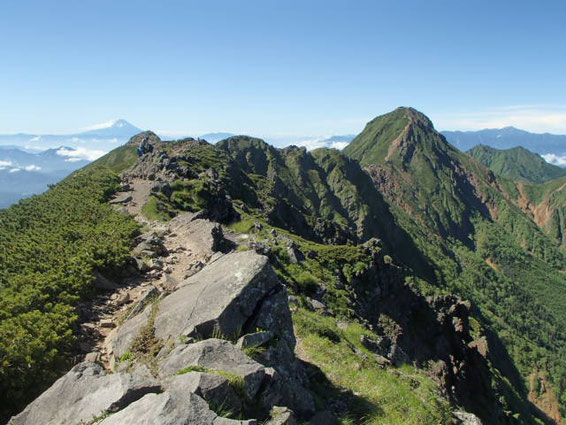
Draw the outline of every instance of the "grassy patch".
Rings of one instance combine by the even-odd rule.
[[[451,416],[449,403],[439,394],[437,385],[427,376],[411,366],[383,369],[372,356],[370,352],[361,345],[360,338],[363,334],[371,336],[371,332],[356,323],[352,322],[344,329],[338,328],[334,319],[300,309],[294,314],[295,328],[303,349],[309,361],[317,365],[330,381],[327,386],[316,382],[313,388],[321,405],[325,405],[332,397],[339,397],[340,391],[347,390],[357,395],[347,403],[347,409],[340,419],[342,424],[362,423],[366,425],[434,425],[450,423]]]
[[[146,204],[142,206],[141,212],[144,217],[151,221],[168,221],[171,217],[169,213],[165,207],[160,203],[158,198],[152,195],[151,195],[148,200]]]
[[[155,336],[155,318],[157,314],[159,306],[159,300],[153,303],[151,312],[147,323],[140,331],[130,346],[130,352],[126,353],[130,361],[136,359],[146,364],[154,375],[156,374],[157,366],[156,356],[163,346],[163,342]]]
[[[244,348],[243,352],[249,357],[256,360],[259,358],[266,352],[267,348],[264,346],[257,346],[253,347],[250,347]]]

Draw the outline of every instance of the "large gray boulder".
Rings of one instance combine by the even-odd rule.
[[[132,375],[119,373],[107,375],[101,366],[94,363],[84,362],[74,367],[34,401],[26,407],[24,411],[10,420],[9,425],[36,425],[40,424],[59,425],[75,425],[92,420],[107,412],[114,412],[150,393],[162,391],[160,385],[154,380]]]
[[[97,423],[97,425],[124,425],[128,424],[145,425],[256,425],[256,420],[234,420],[221,417],[212,411],[204,400],[195,394],[188,392],[182,393],[169,391],[159,394],[149,394],[119,412],[108,417]]]
[[[212,256],[216,251],[227,252],[231,249],[231,242],[225,239],[220,225],[205,218],[199,218],[199,214],[188,212],[177,216],[170,221],[168,227],[170,234],[175,235],[171,238],[186,250],[197,256]]]
[[[295,416],[292,410],[285,407],[274,406],[270,413],[270,419],[264,425],[296,425],[297,423]]]
[[[457,411],[453,412],[453,414],[457,419],[459,425],[482,425],[482,421],[475,415],[474,414],[462,411]]]
[[[270,265],[267,257],[259,255],[252,251],[229,253],[206,267],[200,272],[181,283],[180,288],[164,299],[161,303],[155,322],[155,333],[158,338],[164,339],[185,336],[208,338],[214,335],[232,338],[244,333],[247,323],[265,300],[283,289]]]
[[[160,361],[159,369],[159,373],[162,377],[174,375],[180,371],[191,366],[199,366],[208,370],[220,372],[225,372],[240,377],[243,381],[244,389],[246,394],[249,398],[253,398],[257,393],[260,388],[265,375],[265,370],[263,366],[245,355],[244,353],[228,341],[216,339],[209,339],[192,344],[178,346],[166,357]]]
[[[153,304],[148,304],[142,312],[132,317],[123,323],[116,331],[111,342],[111,346],[116,360],[118,360],[127,353],[128,353],[133,342],[147,324],[148,325],[152,311],[154,307]]]
[[[167,378],[163,381],[163,386],[169,391],[173,391],[184,392],[188,391],[201,397],[213,406],[222,406],[223,408],[235,411],[240,411],[242,407],[242,402],[230,382],[226,377],[217,374],[198,372],[189,372],[183,374],[177,375]]]

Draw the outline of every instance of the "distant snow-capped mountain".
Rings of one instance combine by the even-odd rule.
[[[547,133],[533,133],[512,127],[507,127],[499,129],[487,129],[476,131],[443,131],[441,132],[449,142],[461,150],[466,151],[478,145],[484,145],[503,150],[521,146],[528,150],[539,154],[550,163],[561,166],[566,166],[566,135],[558,135]]]
[[[129,123],[129,122],[123,119],[119,119],[113,121],[95,126],[77,134],[78,137],[97,138],[115,138],[122,139],[126,138],[128,139],[134,135],[140,133],[142,130]]]
[[[10,145],[29,150],[42,150],[64,146],[75,148],[92,149],[106,152],[124,143],[134,135],[141,132],[142,130],[134,126],[127,121],[122,119],[118,119],[107,123],[96,125],[76,133],[60,135],[40,134],[29,134],[23,133],[4,135],[0,135],[0,145]]]

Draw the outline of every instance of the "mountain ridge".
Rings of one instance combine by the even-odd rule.
[[[566,176],[566,169],[550,164],[539,155],[531,152],[525,148],[520,146],[503,150],[499,150],[485,145],[478,145],[465,153],[467,153],[488,167],[497,174],[511,179],[528,183],[543,183],[549,180]]]
[[[508,127],[501,129],[487,129],[475,131],[442,131],[442,134],[455,146],[463,151],[467,151],[480,144],[487,145],[501,150],[521,146],[532,152],[544,155],[554,155],[560,157],[566,156],[566,135],[559,135],[548,133],[533,133],[513,127]],[[559,162],[554,165],[562,165]]]
[[[41,280],[59,307],[51,312],[51,303],[38,303],[29,284],[36,281],[27,240],[67,241],[62,252],[47,250],[53,258],[37,256],[38,266],[50,269],[56,277],[61,265],[81,260],[88,269],[118,279],[120,272],[143,276],[167,294],[164,303],[185,312],[175,290],[187,276],[197,282],[218,264],[224,278],[238,269],[228,259],[259,254],[272,267],[280,285],[291,294],[289,307],[306,373],[279,361],[290,349],[278,350],[276,341],[243,352],[287,374],[328,407],[325,424],[335,419],[374,423],[448,423],[462,417],[481,420],[488,425],[525,425],[561,423],[566,397],[561,383],[566,375],[566,317],[563,313],[565,256],[559,237],[546,229],[540,214],[550,203],[557,212],[565,206],[559,179],[540,185],[518,183],[499,177],[479,162],[451,146],[425,115],[411,108],[401,108],[372,120],[343,153],[334,149],[276,148],[255,137],[235,136],[214,145],[190,138],[168,142],[147,131],[77,172],[45,194],[0,213],[10,225],[3,232],[22,254],[3,258],[7,267],[0,272],[8,306],[17,305],[20,295],[41,316],[35,323],[66,328],[66,350],[72,347],[74,298],[65,297],[65,287]],[[121,342],[92,356],[104,357],[103,364],[126,377],[136,375],[136,370],[161,370],[171,354],[162,348],[167,312],[157,302],[123,323],[112,317],[122,342],[139,332],[134,344]],[[212,322],[224,326],[222,311],[219,318],[207,318],[186,335],[175,335],[171,353],[227,343],[212,341],[229,329],[213,330]],[[256,312],[280,311],[271,300],[257,308],[247,307],[255,319],[243,322],[249,338],[266,338],[270,328],[255,323]],[[89,276],[73,267],[63,276],[73,282],[81,300],[88,299]],[[6,313],[15,336],[26,329],[18,323],[22,311],[12,308]],[[55,225],[39,224],[35,210],[46,202]],[[111,228],[113,240],[101,248],[79,241],[104,236]],[[312,408],[303,409],[286,400],[304,420],[314,419]],[[41,371],[60,363],[62,355],[52,351]],[[64,220],[81,223],[74,210],[85,216],[84,224],[69,232]],[[117,420],[144,404],[136,400],[116,415]],[[132,235],[138,222],[152,229],[142,236]],[[25,376],[25,385],[37,387],[34,373]],[[19,351],[9,351],[13,362],[25,362]],[[18,395],[17,379],[2,380]],[[210,246],[218,253],[199,256],[200,249]],[[277,387],[261,385],[273,396],[279,397]],[[20,243],[12,230],[25,226]],[[82,249],[80,259],[72,257],[74,244]],[[69,217],[57,219],[62,202]],[[88,205],[79,204],[84,193],[90,193]],[[44,389],[54,376],[42,376]],[[57,322],[61,311],[67,312],[65,322]],[[75,379],[73,370],[61,382]],[[0,352],[10,345],[0,339]],[[18,292],[7,283],[20,282]],[[0,369],[1,374],[15,373],[13,369]],[[191,285],[181,285],[181,291],[190,291]],[[57,338],[45,342],[57,347]],[[545,204],[539,212],[528,209]],[[168,385],[163,394],[175,393]]]

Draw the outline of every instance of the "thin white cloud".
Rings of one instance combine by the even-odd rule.
[[[85,160],[92,161],[100,157],[106,153],[106,151],[102,150],[88,149],[83,147],[79,147],[74,149],[61,148],[57,150],[56,154],[60,156],[67,157],[67,160],[72,162],[73,161]]]
[[[80,129],[80,131],[88,131],[104,129],[112,127],[119,120],[111,120],[106,122],[86,127]]]
[[[323,139],[319,138],[315,138],[313,139],[309,139],[296,142],[292,143],[293,144],[300,147],[305,147],[308,151],[313,150],[319,148],[324,148],[328,147],[328,142]]]
[[[28,165],[24,167],[23,168],[27,171],[40,171],[41,169],[41,167],[31,164],[33,165]]]
[[[328,141],[329,137],[320,137],[316,138],[303,140],[296,142],[292,142],[291,144],[301,147],[305,147],[308,151],[320,148],[332,148],[340,150],[344,149],[348,144],[348,142],[342,141]]]
[[[489,108],[484,110],[461,113],[456,113],[438,114],[434,117],[437,128],[455,130],[477,130],[489,128],[500,128],[512,126],[525,130],[538,133],[547,133],[566,134],[566,105],[510,105],[505,107]]]
[[[330,147],[336,149],[341,150],[345,148],[349,143],[350,142],[336,142],[332,143]]]
[[[547,161],[547,162],[558,166],[565,167],[566,167],[566,154],[562,155],[558,155],[551,153],[547,154],[540,155]]]
[[[21,171],[21,169],[19,168],[13,168],[9,170],[9,173],[13,173]]]
[[[0,160],[0,167],[6,168],[7,167],[11,167],[13,165],[12,161]]]

